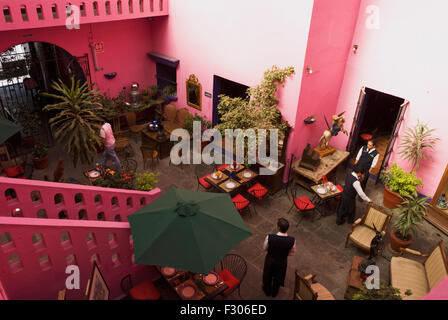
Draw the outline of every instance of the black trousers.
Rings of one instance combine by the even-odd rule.
[[[268,255],[266,255],[264,267],[263,272],[263,291],[268,295],[277,296],[280,286],[283,286],[286,273],[287,265],[287,259],[279,261],[275,259]]]
[[[368,169],[366,169],[366,172],[364,180],[363,179],[360,183],[363,190],[365,193],[367,183],[369,178],[370,172],[369,173]]]
[[[343,193],[340,205],[338,209],[337,216],[337,223],[342,223],[345,218],[347,218],[349,223],[353,223],[355,218],[356,203],[355,198],[346,197]]]

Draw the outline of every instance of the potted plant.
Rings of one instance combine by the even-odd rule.
[[[165,97],[166,103],[169,103],[173,101],[177,101],[177,89],[175,85],[166,85],[162,90],[162,96]]]
[[[33,158],[33,162],[36,169],[44,169],[48,167],[48,146],[42,143],[36,143],[34,147],[32,152]]]
[[[390,242],[391,248],[395,251],[400,251],[400,248],[405,248],[411,245],[413,241],[413,236],[417,236],[418,226],[423,220],[423,218],[426,214],[426,211],[429,205],[427,202],[429,198],[427,197],[423,197],[419,198],[417,193],[413,193],[403,197],[404,199],[395,211],[398,213],[398,217],[393,225],[395,229],[390,231]]]
[[[94,185],[100,187],[113,188],[133,190],[135,182],[135,177],[134,173],[129,171],[123,170],[117,170],[106,169],[106,170],[103,176],[97,179],[93,183]]]
[[[135,188],[136,190],[145,191],[150,191],[154,189],[159,180],[158,178],[159,174],[160,173],[155,173],[148,170],[144,172],[136,174]]]
[[[400,294],[400,290],[392,286],[391,285],[387,286],[383,283],[380,284],[380,289],[368,289],[364,283],[361,288],[357,293],[353,295],[352,300],[402,300],[402,296]],[[408,296],[412,294],[410,289],[403,293]]]
[[[417,187],[423,187],[422,179],[416,177],[415,172],[406,172],[394,162],[390,169],[383,171],[380,178],[383,182],[385,186],[384,191],[383,203],[385,207],[392,209],[396,208],[403,200],[403,196],[409,196],[413,194],[417,194]]]
[[[151,85],[153,86],[149,86],[150,91],[151,91],[150,95],[151,99],[156,100],[158,99],[159,95],[158,91],[159,89],[158,85]]]
[[[58,113],[49,120],[54,136],[64,147],[70,155],[75,167],[80,162],[83,164],[92,164],[97,154],[96,145],[101,143],[100,137],[97,134],[100,123],[104,120],[101,116],[102,106],[98,101],[98,90],[93,88],[86,83],[81,85],[79,79],[77,82],[73,76],[69,87],[61,79],[57,82],[53,81],[52,87],[57,94],[42,93],[42,95],[53,98],[58,102],[44,107],[44,111],[57,111]]]

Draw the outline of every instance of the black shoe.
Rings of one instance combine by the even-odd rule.
[[[348,220],[347,223],[349,224],[353,224],[354,222],[354,220]]]
[[[275,298],[278,294],[278,292],[274,293],[272,293],[272,297]]]
[[[267,290],[266,291],[264,287],[263,289],[263,293],[264,292],[266,296],[271,296],[272,292],[271,294],[271,291]]]
[[[345,223],[345,220],[336,220],[336,224],[339,225],[341,225]]]

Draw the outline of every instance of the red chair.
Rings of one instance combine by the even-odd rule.
[[[313,213],[313,221],[314,219],[315,210],[315,206],[312,202],[307,196],[297,197],[297,189],[293,189],[292,192],[293,203],[291,207],[288,211],[288,214],[294,206],[295,206],[298,211],[304,213],[309,213],[307,212]],[[297,225],[299,224],[301,220],[297,223]]]
[[[241,299],[240,286],[244,279],[247,272],[247,264],[244,258],[236,254],[226,254],[218,264],[214,267],[214,271],[218,273],[218,274],[228,287],[222,294],[226,296],[238,289],[238,294]]]
[[[158,300],[161,296],[159,291],[151,280],[146,280],[140,283],[134,287],[132,283],[131,275],[130,274],[126,276],[121,280],[121,287],[123,291],[129,295],[132,299],[137,300]],[[128,282],[127,288],[125,285],[126,279]]]
[[[258,182],[250,188],[248,189],[248,193],[253,196],[257,199],[260,200],[267,194],[269,190],[259,183]]]
[[[345,191],[344,190],[340,185],[337,185],[336,188],[341,192]],[[335,199],[340,200],[341,199],[341,195],[339,195],[335,197],[337,198]]]
[[[241,213],[242,213],[244,209],[249,208],[250,203],[251,204],[250,200],[246,199],[243,195],[239,194],[238,194],[232,198],[232,200],[237,210]]]
[[[200,184],[203,188],[207,190],[211,188],[213,186],[210,183],[205,180],[205,178],[206,178],[212,174],[207,174],[207,175],[201,178],[200,179],[197,175],[198,186],[197,184],[197,192],[199,189]]]
[[[373,137],[372,135],[367,133],[364,133],[359,136],[363,139],[363,140],[367,142],[368,141],[372,139]]]
[[[228,164],[224,164],[222,165],[216,169],[218,170],[216,171],[221,171],[227,168],[228,166]]]

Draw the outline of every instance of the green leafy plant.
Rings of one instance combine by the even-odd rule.
[[[404,196],[401,204],[395,209],[398,214],[398,219],[394,222],[394,226],[397,230],[396,235],[403,240],[407,241],[411,232],[416,236],[418,231],[418,225],[422,222],[429,204],[426,202],[430,199],[427,197],[421,197],[420,199],[416,193],[408,196]]]
[[[80,85],[80,81],[72,77],[70,87],[65,84],[59,78],[58,82],[53,81],[52,88],[59,94],[42,93],[42,95],[53,98],[59,102],[45,106],[44,111],[57,111],[58,113],[49,120],[55,138],[62,144],[69,154],[75,167],[80,162],[84,164],[92,163],[96,154],[95,144],[101,144],[101,139],[96,133],[102,121],[100,114],[102,107],[98,100],[98,91],[90,86],[86,83]]]
[[[410,161],[412,166],[412,171],[419,169],[420,165],[420,161],[423,159],[429,159],[429,157],[425,152],[429,150],[434,150],[434,147],[439,138],[433,137],[432,134],[436,129],[429,129],[427,125],[419,122],[413,127],[408,127],[404,135],[401,139],[400,147],[401,149],[399,153],[404,159]]]
[[[159,88],[158,85],[151,85],[152,86],[149,86],[150,91],[151,89],[151,99],[152,99],[156,100],[158,97],[158,92]]]
[[[166,85],[162,90],[162,95],[166,97],[168,96],[177,97],[177,89],[175,85]]]
[[[187,130],[190,134],[190,136],[193,132],[193,125],[194,121],[198,121],[201,122],[201,130],[203,131],[207,129],[210,129],[212,126],[211,122],[206,120],[206,118],[201,116],[196,113],[195,114],[193,117],[190,113],[186,119],[185,119],[183,128]]]
[[[38,142],[38,144],[37,142],[33,148],[32,153],[32,154],[34,158],[38,158],[41,159],[48,155],[48,146],[45,144]]]
[[[406,172],[394,162],[390,169],[383,171],[380,178],[386,185],[391,191],[399,193],[402,196],[409,196],[417,194],[417,187],[422,187],[423,183],[421,178],[417,178],[414,172]]]
[[[159,173],[152,172],[148,170],[144,172],[136,174],[136,179],[135,188],[136,190],[147,191],[153,190],[158,182]]]
[[[126,189],[133,190],[135,183],[135,175],[133,172],[124,170],[107,170],[103,176],[94,181],[94,185],[96,186],[110,188]]]
[[[391,285],[387,286],[383,283],[380,284],[380,289],[368,289],[364,284],[361,288],[357,293],[353,295],[352,300],[402,300],[402,296],[400,294],[400,290],[392,286]],[[404,294],[408,296],[412,294],[411,290],[407,290]]]

